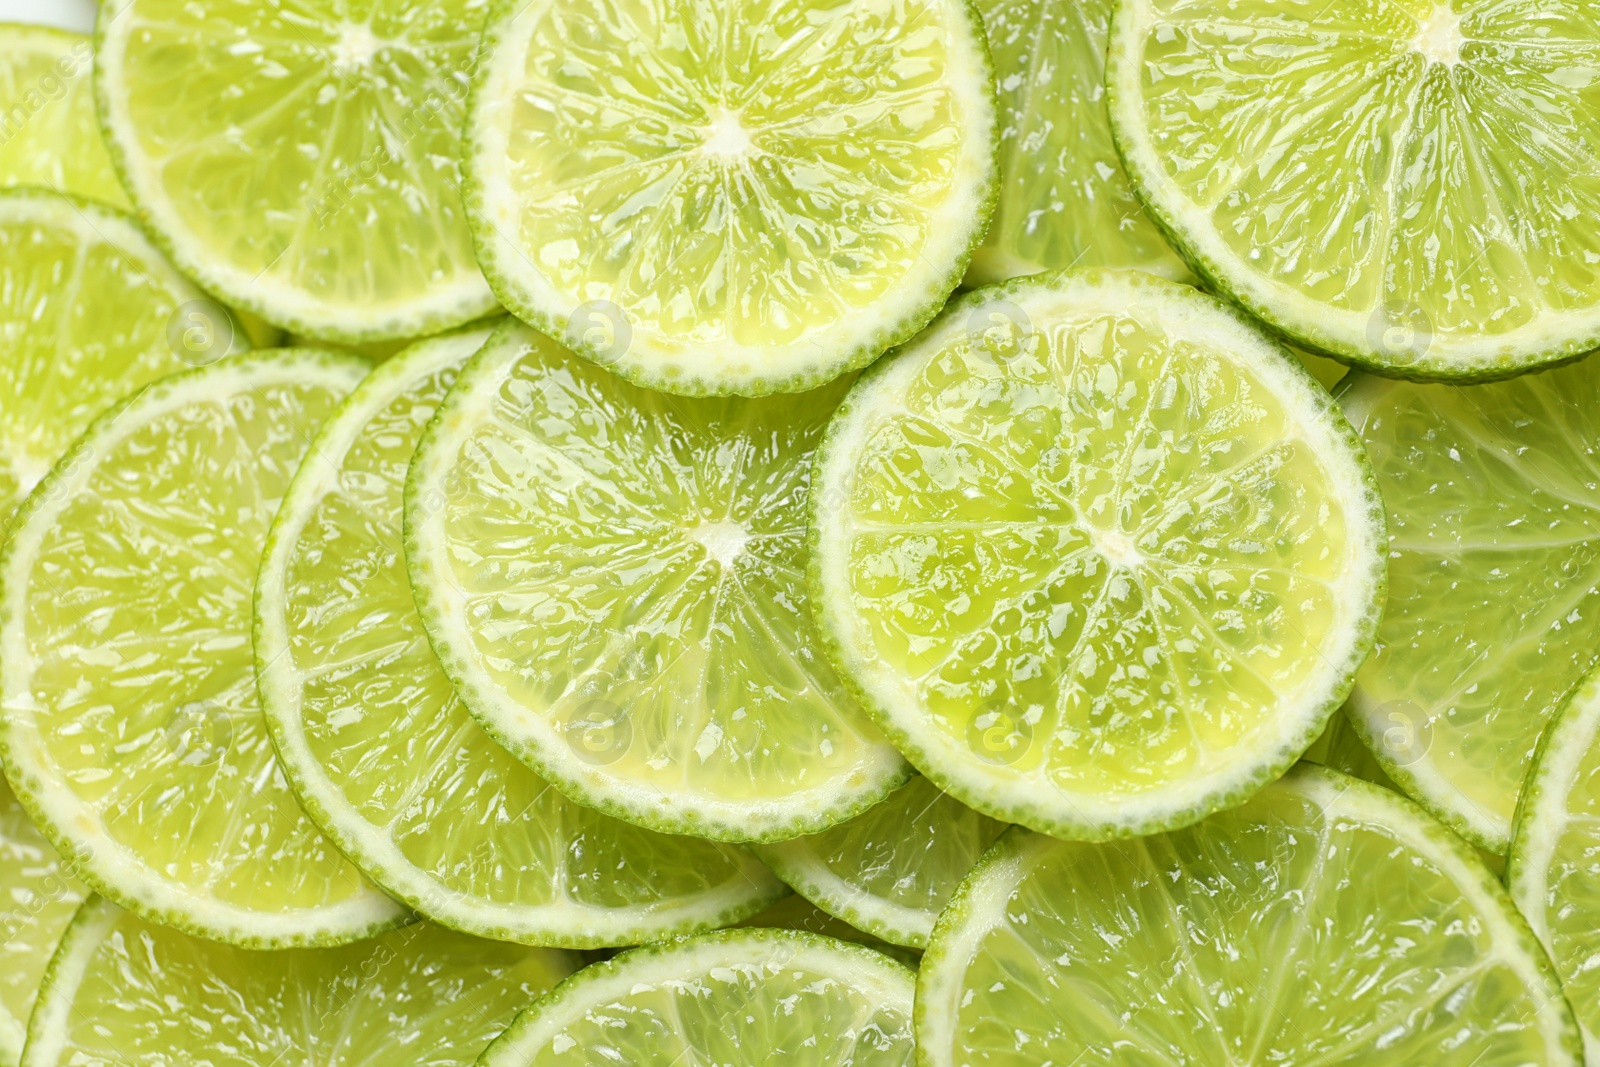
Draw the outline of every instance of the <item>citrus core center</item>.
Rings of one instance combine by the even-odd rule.
[[[743,551],[746,544],[750,539],[750,533],[741,525],[733,521],[726,520],[718,522],[705,523],[687,531],[685,536],[704,547],[709,556],[725,568],[731,565]]]
[[[749,134],[741,122],[738,114],[719,107],[708,125],[704,127],[702,148],[707,155],[730,161],[741,159],[750,153],[752,144]]]
[[[1461,28],[1461,18],[1449,4],[1441,4],[1423,23],[1412,44],[1430,63],[1439,63],[1452,68],[1459,63],[1465,38]]]
[[[381,47],[382,43],[367,25],[347,24],[341,28],[340,37],[333,49],[336,64],[341,70],[363,65],[369,62]]]
[[[1132,569],[1143,563],[1144,558],[1127,535],[1117,530],[1097,530],[1092,533],[1094,547],[1097,553],[1115,566]]]

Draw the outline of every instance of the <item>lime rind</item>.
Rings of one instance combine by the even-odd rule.
[[[444,570],[443,508],[426,508],[423,502],[439,491],[461,444],[450,435],[474,425],[491,411],[516,364],[535,351],[543,358],[561,358],[567,351],[515,320],[505,323],[465,367],[428,426],[414,456],[407,478],[404,529],[407,562],[412,586],[428,638],[443,669],[478,724],[504,748],[575,801],[617,819],[658,832],[743,844],[782,840],[817,831],[866,811],[911,777],[913,771],[886,741],[862,741],[876,753],[842,784],[808,789],[803,803],[792,795],[781,802],[700,797],[679,803],[657,791],[648,801],[639,799],[653,790],[618,776],[600,773],[609,768],[573,765],[559,737],[517,731],[538,730],[540,725],[474,661],[464,619],[465,596]]]
[[[259,270],[225,263],[190,230],[129,145],[119,132],[132,122],[124,112],[127,94],[122,88],[123,52],[134,19],[128,17],[142,0],[124,0],[114,12],[107,8],[97,20],[94,36],[96,108],[103,138],[117,175],[149,237],[192,282],[224,304],[251,314],[285,333],[343,346],[363,346],[432,335],[497,313],[499,307],[475,264],[468,262],[454,279],[417,286],[415,292],[398,295],[387,303],[369,300],[342,305],[327,303],[308,288],[286,283],[269,295],[261,295],[274,284],[269,274],[276,261]],[[425,100],[415,104],[401,98],[408,122],[436,113]],[[403,139],[399,131],[386,130],[397,144]]]
[[[1261,332],[1242,312],[1193,288],[1141,272],[1085,269],[1027,276],[968,293],[953,302],[918,339],[894,352],[862,374],[838,410],[814,456],[808,585],[824,649],[858,699],[905,757],[938,788],[985,815],[1063,838],[1094,841],[1143,836],[1189,825],[1214,812],[1240,805],[1287,771],[1318,738],[1348,695],[1375,639],[1388,586],[1381,546],[1386,543],[1386,514],[1377,482],[1359,438],[1337,404],[1301,362]],[[889,683],[863,681],[868,671],[852,624],[838,606],[848,594],[841,584],[847,563],[832,560],[829,546],[841,543],[837,526],[848,494],[836,490],[858,454],[879,393],[887,394],[918,370],[921,351],[937,352],[942,340],[966,328],[973,312],[999,301],[1020,302],[1033,291],[1086,292],[1099,287],[1121,288],[1129,300],[1154,297],[1184,309],[1185,321],[1211,321],[1232,340],[1231,352],[1257,366],[1274,368],[1274,376],[1292,393],[1307,424],[1318,423],[1326,432],[1327,456],[1342,456],[1347,466],[1347,519],[1369,563],[1350,576],[1356,590],[1350,601],[1363,605],[1349,622],[1346,638],[1332,661],[1320,653],[1327,685],[1308,688],[1324,694],[1288,720],[1270,745],[1226,780],[1207,789],[1202,798],[1191,795],[1142,812],[1128,804],[1090,814],[1073,804],[1068,811],[1044,812],[1026,789],[1013,788],[1002,801],[981,780],[961,776],[961,759],[924,742],[907,722],[912,718],[885,697]]]
[[[1538,998],[1553,1043],[1571,1067],[1584,1064],[1583,1044],[1571,1010],[1562,995],[1559,978],[1530,926],[1505,888],[1470,846],[1431,817],[1419,804],[1387,789],[1314,764],[1301,764],[1280,780],[1280,785],[1312,799],[1322,810],[1330,823],[1344,816],[1384,827],[1401,843],[1448,873],[1485,921],[1494,926],[1508,962],[1518,970],[1531,992],[1544,991]],[[939,919],[918,974],[915,1019],[918,1067],[952,1067],[947,1034],[962,993],[961,979],[965,961],[971,959],[989,916],[1001,914],[1031,855],[1050,844],[1049,838],[1016,826],[1003,835],[973,869]]]
[[[32,720],[31,694],[14,692],[17,671],[31,659],[18,645],[30,562],[44,534],[43,526],[61,512],[99,459],[123,435],[138,428],[124,416],[181,405],[194,386],[224,375],[243,380],[264,369],[294,369],[300,381],[319,379],[345,391],[356,386],[368,368],[364,360],[311,349],[293,349],[241,355],[165,377],[111,407],[96,420],[18,509],[10,535],[0,552],[0,674],[5,705],[0,710],[0,763],[15,795],[44,836],[85,884],[106,899],[144,919],[196,936],[259,949],[339,944],[368,937],[413,921],[414,915],[366,884],[336,905],[271,913],[219,903],[179,889],[133,850],[87,825],[80,800],[69,788],[43,770],[37,724]]]
[[[1541,945],[1554,957],[1550,918],[1560,902],[1551,897],[1549,878],[1561,835],[1574,816],[1568,798],[1585,762],[1592,761],[1596,739],[1600,734],[1600,673],[1593,673],[1580,684],[1542,735],[1526,784],[1519,799],[1507,861],[1506,880],[1511,895]],[[1569,995],[1590,1063],[1600,1062],[1600,1038],[1591,1027],[1597,1018],[1593,1005]],[[1593,820],[1595,814],[1586,812],[1580,817]]]
[[[1519,328],[1512,334],[1486,334],[1457,344],[1433,335],[1421,355],[1407,348],[1396,357],[1380,351],[1382,344],[1368,339],[1381,307],[1348,312],[1303,296],[1295,289],[1263,277],[1204,224],[1184,221],[1202,210],[1174,187],[1144,125],[1142,83],[1144,45],[1156,17],[1154,0],[1118,0],[1108,46],[1107,87],[1112,126],[1118,151],[1137,195],[1174,250],[1199,278],[1257,319],[1259,324],[1284,342],[1384,377],[1424,382],[1479,383],[1506,379],[1578,360],[1600,347],[1600,307],[1581,314],[1546,309],[1541,328]],[[1400,148],[1390,150],[1398,161]],[[1529,137],[1543,136],[1530,128]]]
[[[0,1066],[15,1067],[24,1049],[28,1019],[39,983],[47,971],[53,952],[85,897],[85,891],[33,825],[0,776],[0,933],[6,948],[6,969],[0,973]]]
[[[745,351],[729,342],[719,346],[715,359],[734,363],[739,370],[720,374],[703,372],[695,363],[696,350],[679,353],[669,347],[652,345],[632,327],[626,309],[612,306],[624,323],[612,323],[612,342],[590,341],[589,331],[570,328],[575,316],[586,307],[561,292],[539,272],[523,249],[507,235],[515,216],[490,160],[505,154],[505,137],[495,133],[483,115],[495,101],[509,95],[514,64],[503,58],[511,54],[513,24],[530,8],[514,0],[496,0],[485,32],[483,54],[486,58],[475,75],[464,136],[464,198],[479,261],[500,305],[534,328],[641,387],[688,396],[761,395],[804,392],[869,365],[887,351],[913,338],[935,317],[961,283],[984,236],[1001,194],[996,159],[1000,143],[994,69],[981,16],[973,0],[948,0],[956,22],[967,30],[965,45],[975,69],[964,75],[965,98],[980,128],[962,131],[964,136],[988,147],[967,160],[969,193],[944,212],[949,230],[935,235],[946,245],[937,255],[920,254],[925,273],[893,287],[908,295],[892,313],[880,312],[871,329],[837,330],[789,346],[788,368],[766,370],[759,346]],[[610,349],[621,326],[626,326],[632,341],[620,355]]]
[[[845,822],[818,835],[754,847],[758,857],[803,898],[848,925],[891,944],[918,950],[925,949],[940,907],[916,907],[884,894],[863,882],[867,873],[859,867],[868,860],[858,852],[852,858],[857,867],[828,861],[840,859],[841,831],[848,833],[852,823]],[[907,876],[958,881],[965,876],[965,866],[956,871],[923,869],[934,857],[914,853],[919,847],[928,852],[923,839],[905,841],[895,835],[918,830],[918,821],[937,805],[952,805],[956,803],[914,779],[856,819],[871,820],[884,831],[872,844],[892,850]],[[1005,827],[974,812],[962,811],[955,817],[975,821],[970,841],[978,850],[969,857],[974,861]],[[956,830],[942,814],[936,814],[926,823],[929,834],[943,838],[948,850],[950,832],[966,833],[966,827]],[[938,855],[939,861],[948,861],[949,855]]]
[[[877,950],[823,935],[800,931],[763,928],[715,932],[679,941],[639,947],[587,968],[563,981],[551,993],[521,1014],[479,1060],[479,1067],[527,1067],[560,1036],[560,1029],[568,1019],[583,1017],[605,1005],[610,997],[623,997],[653,982],[681,990],[687,995],[702,970],[775,969],[811,968],[825,975],[827,981],[848,986],[860,993],[862,1002],[910,1017],[916,972]],[[784,1009],[776,1003],[734,1005],[746,1018]],[[776,1049],[748,1048],[752,1062],[781,1051]],[[785,1059],[803,1063],[804,1049],[785,1049]],[[879,1032],[880,1051],[892,1040],[891,1035]],[[719,1005],[708,1006],[713,1013],[719,1013]]]
[[[366,874],[396,898],[438,924],[480,937],[569,948],[616,947],[688,934],[743,920],[783,896],[785,889],[747,855],[735,877],[702,895],[625,907],[587,905],[562,894],[555,903],[523,904],[452,889],[432,873],[417,867],[385,831],[368,820],[343,793],[307,743],[302,715],[303,701],[292,660],[286,613],[288,562],[318,504],[345,478],[344,460],[373,417],[423,379],[465,362],[491,337],[492,325],[465,328],[414,344],[372,371],[321,428],[272,525],[256,589],[255,648],[258,681],[271,735],[281,765],[302,806],[324,832]],[[696,863],[693,849],[714,847],[685,839],[681,863]],[[574,855],[554,858],[572,863]]]

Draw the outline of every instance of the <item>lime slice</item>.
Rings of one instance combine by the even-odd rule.
[[[1146,214],[1128,180],[1113,142],[1105,98],[1105,49],[1113,0],[978,0],[995,65],[999,94],[1001,183],[999,201],[984,244],[975,252],[966,282],[975,287],[1041,271],[1083,267],[1134,268],[1182,281],[1191,275]]]
[[[1006,827],[961,804],[919,776],[861,815],[822,832],[790,841],[756,847],[758,856],[788,884],[830,914],[893,944],[924,949],[937,917],[967,872]]]
[[[650,829],[730,841],[778,840],[816,831],[870,807],[909,773],[822,657],[804,592],[806,510],[810,456],[845,387],[841,382],[800,397],[686,400],[632,386],[519,324],[508,323],[463,372],[418,447],[406,493],[407,558],[427,634],[466,706],[492,736],[573,799]]]
[[[4,782],[0,778],[0,1066],[15,1067],[22,1053],[27,1023],[52,953],[85,896],[82,885],[68,872],[51,846],[44,840]]]
[[[1578,1020],[1590,1062],[1600,1062],[1600,974],[1594,966],[1600,943],[1600,877],[1593,858],[1600,850],[1600,713],[1600,673],[1582,683],[1545,733],[1519,809],[1509,856],[1507,881],[1515,901],[1549,954]]]
[[[390,1067],[401,1062],[435,1067],[469,1067],[516,1013],[573,971],[577,960],[566,952],[481,941],[421,922],[356,945],[260,952],[194,939],[169,928],[149,924],[97,897],[80,911],[53,962],[30,1027],[24,1067],[65,1067],[70,1064],[115,1064],[119,1067],[164,1067],[171,1064],[337,1064],[341,1067]]]
[[[728,923],[755,912],[782,894],[783,888],[745,850],[638,829],[566,800],[485,735],[461,705],[427,643],[405,576],[401,530],[403,484],[415,442],[462,365],[490,335],[476,328],[415,345],[372,373],[319,431],[274,523],[257,585],[255,650],[262,701],[281,762],[306,811],[366,873],[396,897],[437,922],[484,937],[572,947],[633,944]]]
[[[128,204],[104,145],[95,113],[92,86],[93,42],[86,36],[48,27],[0,22],[0,187],[37,186],[122,207]]]
[[[958,300],[917,340],[864,376],[841,407],[815,460],[812,595],[829,652],[896,744],[934,784],[984,814],[1069,838],[1123,837],[1187,824],[1244,799],[1283,771],[1320,735],[1372,643],[1383,587],[1381,503],[1364,457],[1332,399],[1286,354],[1222,304],[1192,289],[1137,272],[1085,271],[1020,279]]]
[[[179,267],[220,297],[283,328],[322,340],[355,343],[424,335],[479,318],[495,303],[473,257],[458,193],[459,133],[488,0],[448,0],[426,4],[349,4],[339,0],[302,0],[284,8],[276,4],[196,5],[185,0],[122,0],[115,16],[100,19],[96,75],[101,120],[124,183],[162,245]]]
[[[480,261],[500,301],[526,321],[638,384],[685,394],[758,394],[806,390],[868,363],[927,324],[957,284],[989,221],[995,193],[995,107],[991,68],[978,16],[961,0],[932,0],[907,6],[867,0],[767,0],[697,7],[672,3],[625,14],[600,0],[504,4],[486,36],[488,55],[477,75],[467,137],[465,198]]]
[[[1600,345],[1600,245],[1589,220],[1600,210],[1600,176],[1590,164],[1600,124],[1592,93],[1600,29],[1582,4],[1533,5],[1479,0],[1332,4],[1310,0],[1231,0],[1225,5],[1128,0],[1118,6],[1109,44],[1108,83],[1115,136],[1136,189],[1187,259],[1208,281],[1305,347],[1396,377],[1468,381],[1504,377],[1578,356]]]
[[[0,397],[0,530],[23,498],[99,413],[154,378],[216,359],[230,349],[249,348],[248,338],[233,329],[231,318],[179,275],[129,218],[110,209],[39,192],[0,192]]]
[[[100,417],[22,507],[0,563],[0,751],[12,787],[44,833],[91,887],[152,921],[253,948],[350,940],[404,920],[408,913],[366,883],[302,813],[276,764],[256,694],[250,639],[251,594],[267,528],[316,428],[361,378],[366,363],[311,350],[284,350],[227,360],[163,380]]]
[[[914,1058],[911,1023],[914,980],[912,971],[872,950],[813,934],[764,930],[712,934],[674,944],[638,949],[590,967],[562,983],[555,992],[522,1014],[484,1054],[480,1067],[569,1067],[629,1064],[638,1067],[666,1067],[675,1063],[734,1064],[784,1063],[785,1067],[910,1067]]]
[[[1375,651],[1359,674],[1348,710],[1354,725],[1396,783],[1459,833],[1491,852],[1505,853],[1517,799],[1541,732],[1565,697],[1600,657],[1600,498],[1593,473],[1600,426],[1600,363],[1589,361],[1538,375],[1472,389],[1405,384],[1356,375],[1339,398],[1365,444],[1380,483],[1392,526],[1388,604]]]
[[[1302,766],[1246,804],[1186,830],[1128,842],[1079,844],[1013,830],[980,862],[940,920],[919,974],[915,1033],[922,1067],[959,1065],[1280,1064],[1295,1067],[1482,1067],[1488,1063],[1576,1067],[1584,1062],[1571,1012],[1540,948],[1503,889],[1460,841],[1396,794],[1323,769]]]

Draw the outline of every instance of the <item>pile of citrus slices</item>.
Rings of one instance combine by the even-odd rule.
[[[0,22],[0,1066],[684,1067],[1598,1067],[1600,1037],[1600,362],[1600,21],[1588,0],[633,0],[101,0],[94,35]]]

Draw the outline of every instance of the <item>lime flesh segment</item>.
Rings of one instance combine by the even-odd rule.
[[[69,1064],[115,1064],[119,1067],[166,1067],[171,1064],[242,1064],[313,1063],[355,1067],[392,1067],[398,1062],[439,1067],[468,1067],[522,1008],[574,971],[577,959],[567,952],[482,941],[421,922],[354,945],[262,952],[208,942],[144,921],[94,897],[80,911],[54,960],[29,1031],[24,1067],[65,1067]]]
[[[45,970],[61,937],[86,895],[82,886],[66,870],[57,853],[39,833],[4,781],[0,778],[0,1066],[15,1067],[22,1052],[27,1025]]]
[[[623,9],[605,0],[544,0],[506,6],[487,36],[489,53],[478,76],[468,135],[466,201],[481,262],[501,302],[526,321],[639,384],[695,396],[806,390],[869,362],[925,325],[957,285],[990,217],[995,186],[993,83],[980,21],[963,0],[892,4],[868,0],[747,0],[721,5],[651,0]]]
[[[1473,388],[1414,385],[1356,376],[1339,398],[1362,437],[1380,483],[1391,521],[1390,591],[1376,649],[1359,674],[1348,710],[1356,727],[1395,782],[1469,840],[1494,853],[1505,852],[1520,789],[1542,729],[1600,652],[1600,487],[1596,441],[1600,431],[1600,363],[1587,361],[1534,376]]]
[[[518,324],[507,324],[460,377],[416,451],[406,495],[407,558],[427,634],[470,711],[497,740],[573,799],[647,828],[729,841],[777,840],[814,832],[865,809],[906,778],[908,770],[821,655],[804,591],[806,507],[810,455],[843,391],[843,382],[800,397],[688,400],[638,389]]]
[[[522,1015],[484,1054],[481,1067],[584,1067],[624,1063],[640,1067],[667,1067],[676,1063],[743,1064],[782,1063],[789,1067],[910,1067],[914,1059],[911,1032],[913,977],[911,970],[870,949],[811,934],[754,929],[708,935],[677,944],[638,949],[580,972]]]
[[[1108,77],[1114,130],[1132,180],[1154,215],[1207,280],[1304,346],[1385,374],[1420,379],[1478,380],[1510,376],[1600,347],[1600,237],[1588,220],[1600,212],[1600,175],[1590,163],[1600,131],[1600,79],[1596,79],[1600,29],[1582,0],[1537,4],[1496,0],[1403,0],[1329,5],[1321,0],[1130,0],[1117,8],[1109,46]]]
[[[861,815],[818,834],[757,847],[757,854],[787,883],[824,910],[860,929],[897,945],[924,949],[936,918],[974,863],[1007,826],[971,810],[919,776]]]
[[[403,920],[407,913],[368,884],[303,814],[276,764],[257,696],[251,652],[251,595],[268,526],[317,426],[364,375],[364,362],[309,350],[284,350],[237,358],[164,379],[99,419],[24,505],[0,563],[0,752],[12,786],[39,826],[92,887],[149,919],[219,940],[264,947],[349,940]]]
[[[1287,768],[1320,734],[1370,646],[1381,600],[1383,516],[1370,469],[1333,401],[1291,358],[1222,304],[1189,288],[1143,274],[1094,270],[1020,279],[963,297],[915,342],[865,375],[842,406],[816,459],[812,593],[829,651],[900,749],[940,788],[987,815],[1069,838],[1127,836],[1186,824],[1243,799]]]
[[[401,530],[404,479],[417,439],[462,365],[490,335],[482,327],[419,343],[371,374],[320,430],[273,526],[257,587],[256,654],[262,699],[280,760],[305,808],[347,855],[390,893],[437,922],[480,936],[570,947],[635,944],[723,924],[756,912],[784,890],[744,849],[642,830],[566,800],[483,733],[460,703],[426,641],[405,574]]]
[[[916,1015],[919,1062],[925,1067],[1075,1064],[1079,1067],[1280,1064],[1284,1067],[1479,1067],[1488,1063],[1573,1067],[1583,1062],[1576,1028],[1556,977],[1504,890],[1460,841],[1394,792],[1304,765],[1245,804],[1185,830],[1128,842],[1088,845],[1013,830],[981,861],[939,922],[920,971]]]
[[[104,145],[94,107],[92,82],[93,44],[89,37],[50,28],[0,22],[0,187],[35,186],[126,208],[127,200]]]
[[[155,378],[184,369],[190,360],[218,358],[220,340],[192,350],[172,343],[172,325],[180,310],[203,296],[156,251],[132,220],[108,209],[38,192],[0,193],[0,398],[0,523],[4,523],[23,498],[101,411]],[[203,316],[217,314],[205,303],[188,309]],[[233,341],[234,348],[250,347],[242,334]]]
[[[308,0],[288,6],[238,3],[197,5],[180,0],[127,0],[99,28],[96,77],[101,120],[125,185],[160,241],[180,268],[225,299],[285,329],[322,340],[349,343],[428,335],[484,316],[496,306],[473,256],[458,189],[461,124],[488,0],[447,0],[443,2]]]
[[[966,281],[975,287],[1042,271],[1082,267],[1135,268],[1180,281],[1191,274],[1148,217],[1130,185],[1113,142],[1105,96],[1104,63],[1112,0],[979,0],[999,87],[1001,194],[984,244],[976,251]]]
[[[1517,905],[1547,950],[1578,1019],[1590,1062],[1600,1062],[1600,975],[1593,964],[1600,946],[1600,874],[1593,860],[1600,847],[1600,675],[1592,674],[1576,691],[1546,732],[1519,809],[1509,857],[1507,881]]]

